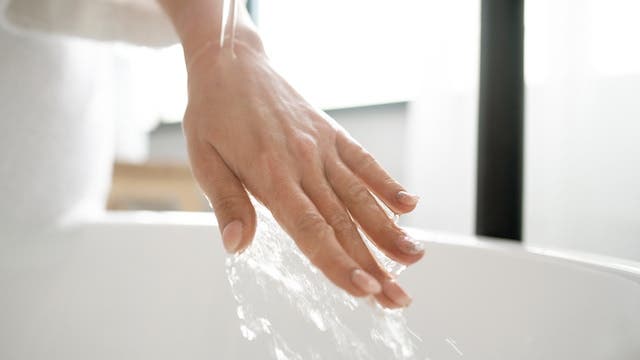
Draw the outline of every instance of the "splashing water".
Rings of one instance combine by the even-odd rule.
[[[279,360],[318,359],[413,359],[419,357],[417,344],[421,341],[408,327],[401,310],[387,310],[380,307],[370,298],[356,299],[329,282],[321,272],[313,266],[299,250],[292,240],[279,226],[266,208],[257,204],[258,226],[254,242],[244,253],[227,258],[226,266],[227,273],[233,294],[238,303],[237,312],[243,337],[254,346],[262,347],[262,354],[268,351],[271,358]],[[370,246],[384,267],[397,274],[405,268],[385,257],[374,247]]]

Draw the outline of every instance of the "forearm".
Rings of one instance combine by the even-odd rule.
[[[229,37],[221,26],[224,6],[224,0],[157,0],[171,20],[183,46],[187,63],[207,44],[219,42],[222,36]],[[241,42],[246,46],[250,46],[256,50],[263,51],[261,41],[256,29],[249,16],[244,6],[238,6],[239,11],[236,17],[235,39]],[[244,5],[244,0],[235,0]]]

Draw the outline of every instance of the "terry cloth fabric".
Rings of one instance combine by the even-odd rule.
[[[139,45],[157,47],[166,46],[176,43],[178,39],[169,20],[155,0],[0,0],[0,8],[4,24],[16,29],[54,33],[106,41],[121,41]]]

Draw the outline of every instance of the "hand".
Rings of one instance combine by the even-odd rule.
[[[425,252],[387,217],[371,193],[375,193],[393,212],[403,213],[413,210],[418,198],[409,194],[359,145],[333,120],[307,103],[286,81],[273,70],[261,48],[236,40],[234,50],[213,45],[204,49],[189,65],[189,101],[184,120],[184,128],[193,174],[208,197],[216,214],[226,249],[230,252],[239,252],[250,244],[256,229],[256,216],[247,191],[268,208],[282,227],[290,234],[304,254],[333,282],[354,296],[374,295],[381,305],[392,308],[409,305],[410,299],[404,291],[377,262],[357,232],[358,225],[387,256],[404,264],[415,263]]]

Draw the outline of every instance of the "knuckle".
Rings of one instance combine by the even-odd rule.
[[[386,219],[382,224],[380,228],[380,232],[384,235],[388,237],[399,237],[403,235],[403,234],[399,228],[390,220],[392,219]]]
[[[315,158],[319,152],[318,145],[315,139],[312,136],[304,134],[306,135],[299,135],[294,137],[291,141],[294,153],[304,159],[309,160]]]
[[[326,224],[323,219],[314,213],[301,216],[297,223],[298,230],[300,231],[300,236],[305,240],[297,242],[301,249],[313,265],[322,269],[327,260],[325,254],[326,240],[331,237],[334,233],[331,227]]]
[[[354,184],[356,185],[351,185],[348,191],[349,193],[350,198],[354,201],[359,202],[364,202],[368,201],[371,195],[370,194],[368,189],[360,184]]]
[[[347,132],[344,129],[338,128],[335,138],[335,144],[339,151],[344,152],[349,152],[354,145],[357,146],[357,144],[354,144]]]
[[[351,232],[354,226],[352,219],[345,214],[337,214],[330,217],[329,223],[333,228],[336,232],[343,233]]]
[[[296,225],[297,229],[303,233],[323,235],[322,233],[326,231],[327,225],[323,218],[319,215],[310,211],[309,213],[304,213],[297,218]]]
[[[222,214],[226,214],[230,213],[237,212],[244,203],[244,196],[239,194],[225,194],[220,196],[214,197],[211,198],[211,202],[214,209],[216,213]]]
[[[361,148],[361,152],[359,156],[358,162],[358,166],[363,170],[367,169],[377,164],[376,160],[375,159],[372,154]]]
[[[330,135],[333,142],[336,142],[337,130],[338,124],[331,118],[325,114],[317,115],[313,114],[312,117],[318,120],[313,123],[313,128],[316,134],[326,134]]]
[[[189,107],[188,107],[185,112],[182,123],[182,128],[183,132],[187,135],[192,134],[195,129],[195,125],[194,123],[196,118],[191,113],[191,111]]]
[[[383,179],[382,182],[385,185],[383,186],[389,187],[400,188],[400,186],[398,182],[390,176],[386,174],[385,174]]]

